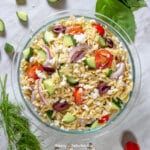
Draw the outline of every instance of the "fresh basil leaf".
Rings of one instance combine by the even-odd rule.
[[[100,13],[110,18],[123,28],[132,40],[134,41],[136,28],[134,17],[134,16],[131,10],[124,5],[124,4],[117,0],[97,0],[96,7],[96,12],[99,13]],[[119,26],[113,25],[115,24],[110,22],[110,24],[112,24],[128,41],[128,38],[125,33],[120,30],[121,29],[117,27]]]
[[[133,11],[135,11],[139,9],[139,8],[146,7],[147,6],[145,1],[143,0],[118,0],[121,2]]]

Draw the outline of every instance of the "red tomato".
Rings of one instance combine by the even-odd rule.
[[[75,102],[77,105],[81,105],[83,102],[82,95],[83,97],[83,89],[79,87],[76,87],[73,93],[74,98]]]
[[[37,70],[43,71],[43,67],[42,66],[38,64],[33,64],[35,65],[30,66],[27,71],[28,78],[29,77],[35,79],[35,80],[39,78],[38,77],[36,73],[36,69]]]
[[[84,33],[83,29],[80,25],[76,25],[74,26],[68,27],[66,31],[66,33],[73,35],[76,34]]]
[[[109,115],[106,115],[104,116],[99,119],[99,123],[102,124],[106,123],[109,119]]]
[[[133,142],[130,141],[126,143],[124,147],[124,150],[140,150],[140,149],[139,145]]]
[[[102,69],[109,67],[111,67],[113,58],[113,55],[107,50],[97,50],[95,53],[96,67],[99,68],[104,68]]]
[[[93,26],[94,26],[99,34],[99,35],[104,36],[105,32],[105,31],[102,25],[98,24],[94,24]]]

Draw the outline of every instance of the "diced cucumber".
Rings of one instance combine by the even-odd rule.
[[[66,113],[63,117],[62,121],[66,123],[70,123],[74,121],[75,121],[76,117],[70,113],[68,113],[70,112]]]
[[[2,19],[0,19],[0,32],[4,32],[5,29],[5,25]]]
[[[75,78],[70,76],[66,76],[67,80],[67,82],[71,85],[75,85],[79,83],[79,80]]]
[[[117,98],[115,99],[113,99],[112,102],[113,103],[120,109],[123,108],[123,103],[121,99]]]
[[[95,57],[91,56],[92,57],[87,57],[84,61],[86,65],[90,68],[95,69],[96,67]]]
[[[46,113],[50,120],[51,118],[52,120],[53,111],[54,110],[50,110],[46,111]]]
[[[33,50],[31,48],[27,48],[23,51],[23,55],[26,60],[29,61],[30,57],[32,57],[33,53]]]
[[[93,122],[90,128],[93,129],[98,127],[99,125],[98,121],[97,120]]]
[[[52,31],[46,31],[44,34],[44,40],[48,43],[54,40],[55,35],[54,34]]]
[[[76,45],[76,41],[75,40],[73,37],[74,36],[68,35],[64,35],[63,41],[64,45],[68,47],[73,46],[75,46]]]
[[[99,43],[101,47],[105,47],[106,45],[105,39],[104,38],[100,36],[99,39]]]
[[[50,95],[52,95],[54,93],[55,89],[55,85],[51,79],[47,79],[43,81],[44,86],[46,90],[47,90]]]
[[[112,102],[111,106],[111,110],[116,112],[117,110],[117,113],[120,109],[116,104]]]
[[[106,74],[107,77],[110,77],[113,71],[111,70],[113,69],[108,69],[107,73]]]
[[[48,0],[49,3],[55,3],[59,1],[60,0]]]
[[[26,22],[28,21],[28,14],[26,12],[22,11],[19,11],[15,13],[17,14],[17,15],[20,20]]]
[[[42,61],[46,60],[46,55],[45,51],[41,50],[39,50],[38,53],[37,57],[40,59],[44,60]]]
[[[14,48],[13,45],[12,45],[9,43],[5,43],[4,49],[7,54],[12,54],[14,52]]]

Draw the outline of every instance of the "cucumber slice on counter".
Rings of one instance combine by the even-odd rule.
[[[85,63],[89,68],[93,69],[97,68],[96,67],[95,57],[87,57],[84,62],[85,62]]]
[[[70,85],[75,85],[79,83],[79,80],[74,78],[75,77],[67,76],[66,75],[67,81]]]
[[[59,1],[60,0],[48,0],[49,3],[55,3]]]
[[[5,43],[4,49],[6,53],[11,54],[14,52],[14,48],[13,45],[12,45],[9,43]]]
[[[49,43],[50,42],[54,40],[54,36],[55,37],[53,32],[51,31],[46,31],[44,34],[44,38],[45,42]]]
[[[30,57],[32,57],[33,53],[33,50],[31,48],[27,48],[23,51],[23,55],[26,60],[29,61]]]
[[[27,22],[28,20],[28,14],[26,12],[22,11],[17,11],[19,12],[16,12],[18,18],[22,21]]]
[[[2,19],[0,19],[0,32],[4,32],[5,29],[5,25]]]

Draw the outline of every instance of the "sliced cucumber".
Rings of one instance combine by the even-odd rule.
[[[99,125],[98,121],[97,120],[93,122],[90,128],[93,129],[98,127]]]
[[[46,60],[46,55],[45,51],[41,50],[39,50],[37,54],[38,54],[37,57],[42,60],[44,60],[42,61]]]
[[[28,21],[28,14],[26,12],[22,11],[19,11],[15,13],[17,14],[17,15],[20,20],[26,22]]]
[[[113,69],[108,69],[107,73],[106,74],[107,77],[110,77],[113,71],[111,70]]]
[[[76,118],[75,116],[70,113],[66,113],[63,118],[62,121],[66,123],[70,123],[74,121]]]
[[[63,41],[64,45],[68,47],[73,46],[75,46],[76,45],[76,41],[75,40],[73,37],[74,36],[68,35],[64,35]]]
[[[4,49],[6,53],[11,54],[14,52],[14,48],[13,45],[12,45],[9,43],[5,43]]]
[[[55,3],[59,1],[60,0],[48,0],[49,3]]]
[[[5,29],[5,25],[2,19],[0,19],[0,32],[4,32]]]
[[[51,31],[46,31],[44,34],[44,40],[48,43],[54,40],[55,36],[53,32]]]
[[[46,113],[50,120],[51,118],[52,120],[53,111],[54,110],[50,110],[46,111]]]
[[[66,76],[67,80],[67,82],[71,85],[75,85],[79,83],[79,80],[75,78],[70,76]]]
[[[31,48],[27,48],[23,51],[23,55],[26,60],[29,61],[30,57],[32,57],[33,53],[33,50]]]
[[[95,69],[96,67],[95,57],[91,56],[92,57],[87,57],[84,61],[86,65],[90,68]]]
[[[121,99],[117,98],[115,99],[113,99],[112,102],[113,103],[120,109],[124,108],[123,107],[123,103]]]
[[[51,79],[47,79],[43,81],[44,86],[46,90],[47,90],[50,95],[52,95],[54,93],[55,89],[55,84],[53,83]]]
[[[116,104],[112,102],[111,107],[111,111],[116,112],[118,112],[120,109]]]
[[[106,45],[105,39],[104,38],[100,36],[99,39],[99,43],[101,47],[105,47]]]

